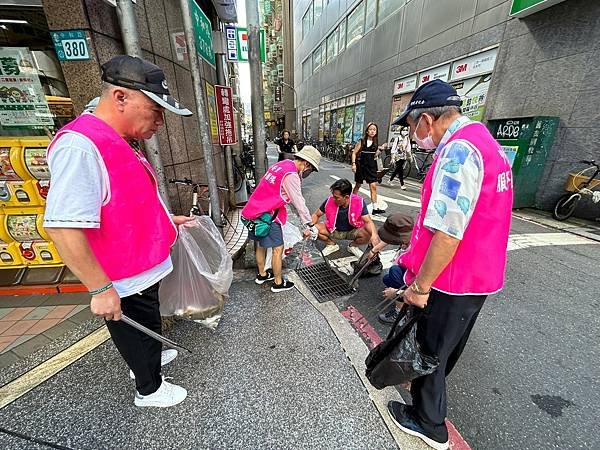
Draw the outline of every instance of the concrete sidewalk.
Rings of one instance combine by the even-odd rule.
[[[363,383],[360,362],[366,352],[366,347],[333,305],[320,305],[296,289],[275,295],[265,286],[254,285],[252,271],[237,272],[220,327],[214,333],[189,322],[178,322],[170,336],[195,352],[191,355],[181,355],[165,369],[164,374],[188,389],[190,395],[180,406],[167,409],[140,409],[133,406],[134,385],[128,376],[128,371],[110,339],[25,395],[0,410],[0,422],[5,429],[74,449],[120,448],[125,449],[253,448],[307,448],[334,449],[425,448],[419,441],[388,428],[389,417],[383,413],[387,398],[400,398],[393,389],[377,392],[367,391]],[[0,432],[0,448],[47,448]]]

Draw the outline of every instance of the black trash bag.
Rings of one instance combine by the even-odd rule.
[[[372,385],[378,389],[401,384],[411,381],[416,378],[433,373],[439,365],[438,357],[424,354],[421,350],[416,338],[417,321],[423,314],[422,310],[417,311],[415,306],[404,305],[386,340],[372,349],[366,359],[366,375]]]

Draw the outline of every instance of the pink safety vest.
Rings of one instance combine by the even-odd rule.
[[[460,128],[452,134],[446,145],[460,139],[479,152],[483,161],[484,175],[480,194],[471,218],[462,239],[452,260],[434,282],[433,286],[436,290],[453,295],[486,295],[498,292],[503,288],[507,256],[507,246],[510,227],[513,196],[512,175],[510,165],[502,149],[482,123],[472,122]],[[439,160],[436,156],[422,187],[422,207],[413,230],[409,249],[398,258],[398,264],[407,268],[405,280],[408,285],[413,282],[420,269],[432,240],[434,233],[423,225],[432,193],[432,180]]]
[[[84,136],[91,140],[105,164],[108,175],[109,199],[101,208],[100,228],[83,228],[93,253],[104,271],[111,280],[119,280],[140,274],[158,265],[168,258],[170,249],[177,237],[177,231],[159,195],[154,171],[143,155],[136,153],[116,131],[103,121],[92,114],[83,114],[59,130],[47,150],[48,156],[59,137],[67,133],[76,133]]]
[[[362,218],[362,213],[364,201],[362,197],[351,193],[350,200],[350,204],[348,210],[348,215],[349,223],[355,228],[362,228],[365,224]],[[339,212],[339,208],[334,199],[333,196],[330,196],[325,206],[325,225],[330,233],[335,230],[338,212]]]
[[[287,211],[285,205],[292,201],[288,198],[283,196],[282,189],[282,183],[285,176],[289,174],[297,174],[297,169],[293,160],[282,160],[269,168],[258,184],[241,213],[242,217],[246,219],[255,219],[266,213],[274,214],[275,210],[279,210],[275,221],[283,226],[287,220]]]

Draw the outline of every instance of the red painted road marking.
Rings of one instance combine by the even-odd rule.
[[[349,306],[340,313],[348,320],[352,326],[365,341],[370,350],[383,341],[377,332],[364,316],[353,306]],[[471,448],[452,423],[448,420],[446,420],[449,436],[449,448],[452,450],[471,450]]]

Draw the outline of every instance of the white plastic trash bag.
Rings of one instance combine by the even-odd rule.
[[[208,216],[199,216],[192,221],[178,227],[179,233],[177,241],[173,247],[171,253],[174,269],[161,283],[159,291],[161,316],[178,316],[194,320],[209,328],[215,329],[221,317],[225,299],[231,286],[233,275],[233,262],[227,251],[225,243],[219,231]]]
[[[282,230],[284,242],[284,248],[283,259],[293,250],[294,245],[303,240],[303,236],[298,227],[287,221],[286,224],[282,226]],[[268,248],[265,263],[265,268],[272,268],[272,249]]]

